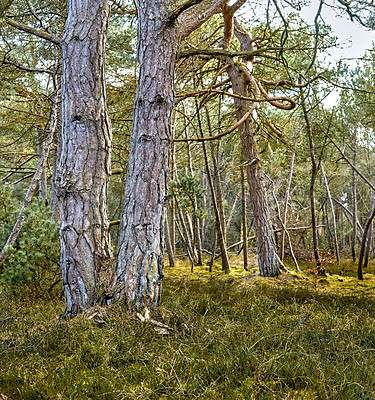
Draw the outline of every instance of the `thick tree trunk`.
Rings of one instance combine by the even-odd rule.
[[[110,174],[111,128],[106,107],[104,60],[107,28],[109,16],[109,8],[106,0],[90,0],[83,2],[76,0],[67,0],[67,17],[64,34],[61,41],[62,57],[62,105],[61,114],[62,122],[61,155],[56,176],[56,190],[60,205],[61,222],[60,229],[61,253],[61,264],[66,305],[65,315],[74,315],[96,304],[101,286],[104,282],[112,255],[109,233],[109,223],[106,210],[108,183]]]
[[[176,25],[167,22],[165,12],[165,3],[160,0],[147,1],[141,0],[138,4],[138,53],[140,68],[134,112],[134,119],[131,137],[130,152],[124,201],[124,209],[121,220],[115,283],[115,298],[125,300],[134,309],[157,305],[160,300],[164,258],[163,253],[163,238],[164,212],[167,189],[167,180],[171,135],[171,119],[174,102],[174,76],[179,40],[179,32]]]

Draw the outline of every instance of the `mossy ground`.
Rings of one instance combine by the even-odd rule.
[[[292,272],[275,279],[265,279],[257,276],[255,268],[246,273],[236,258],[232,258],[231,274],[221,273],[219,265],[214,265],[214,273],[209,273],[208,267],[196,267],[192,275],[189,266],[180,261],[175,268],[167,268],[161,307],[151,312],[151,318],[168,326],[168,334],[149,321],[142,322],[135,314],[129,314],[124,306],[119,304],[106,308],[97,307],[71,320],[59,319],[64,307],[62,299],[35,299],[21,295],[15,296],[5,287],[0,288],[0,399],[19,400],[44,399],[117,399],[302,399],[375,399],[375,289],[374,266],[369,267],[364,281],[360,282],[355,278],[355,266],[349,263],[331,269],[326,277],[316,277],[312,274]]]

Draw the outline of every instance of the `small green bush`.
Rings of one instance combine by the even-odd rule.
[[[0,282],[13,287],[22,285],[27,292],[31,292],[37,296],[51,292],[52,288],[55,287],[60,278],[58,224],[51,220],[51,211],[40,198],[34,198],[29,208],[25,211],[25,215],[22,230],[14,246],[9,248],[4,267],[0,276]],[[2,220],[6,222],[2,227],[0,234],[0,243],[3,247],[19,213],[3,190],[0,194],[0,204],[2,207]]]

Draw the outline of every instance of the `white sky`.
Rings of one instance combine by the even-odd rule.
[[[327,6],[323,6],[321,16],[323,21],[332,27],[333,33],[338,39],[339,48],[329,50],[330,55],[337,61],[343,58],[346,59],[354,59],[362,56],[366,50],[371,49],[375,40],[375,31],[368,30],[362,26],[357,21],[352,22],[347,14],[340,15],[334,10]],[[300,15],[307,22],[312,25],[318,8],[318,2],[315,0],[314,5],[303,8]]]
[[[338,4],[337,0],[326,0],[322,9],[320,21],[332,27],[332,35],[337,37],[337,47],[325,51],[319,58],[323,57],[332,64],[336,64],[339,60],[343,60],[347,63],[354,67],[358,58],[364,55],[365,51],[374,48],[375,44],[375,31],[366,29],[356,21],[352,22],[349,16],[345,11],[340,13],[337,8]],[[239,13],[246,19],[251,20],[255,16],[259,19],[266,21],[265,11],[268,0],[260,0],[252,2],[249,0]],[[310,0],[310,4],[303,7],[299,14],[309,25],[313,26],[315,17],[318,10],[320,1],[316,0]],[[324,101],[327,107],[331,107],[335,105],[339,98],[339,90],[334,90]],[[285,4],[282,0],[278,0],[278,3],[285,16],[290,12],[297,12],[294,10],[284,8]],[[276,9],[273,5],[272,1],[270,1],[272,5],[271,10],[277,15]]]

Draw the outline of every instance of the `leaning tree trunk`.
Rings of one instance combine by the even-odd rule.
[[[174,76],[179,40],[179,33],[175,24],[168,24],[162,11],[165,6],[161,0],[143,1],[138,2],[138,54],[140,67],[131,138],[123,214],[121,220],[114,291],[115,299],[127,300],[129,306],[135,309],[157,305],[160,299],[164,260],[163,251],[163,238],[164,212],[167,188],[167,177],[171,137],[171,118],[174,101]]]
[[[62,105],[61,114],[62,122],[61,155],[56,175],[56,190],[60,205],[61,220],[60,231],[61,253],[61,264],[66,305],[65,315],[74,315],[96,304],[98,300],[101,285],[112,257],[109,233],[109,223],[106,209],[108,185],[110,173],[111,127],[106,107],[104,61],[107,28],[109,16],[109,8],[106,0],[90,0],[83,2],[76,0],[67,0],[67,17],[64,34],[61,41],[62,57]]]

